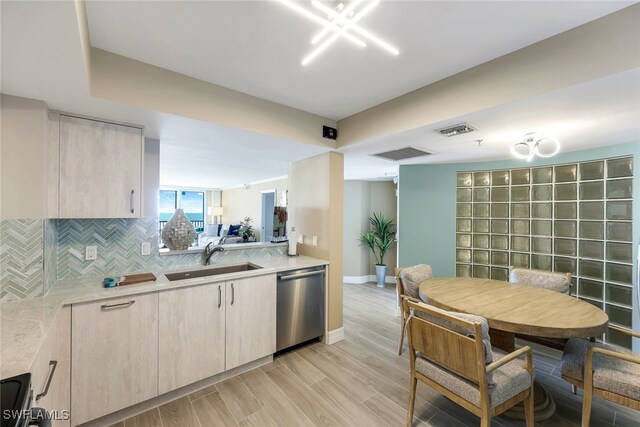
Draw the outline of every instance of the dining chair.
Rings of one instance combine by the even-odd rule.
[[[429,279],[433,277],[431,267],[426,264],[419,264],[411,267],[401,268],[395,268],[396,284],[396,289],[400,306],[401,316],[401,330],[398,351],[398,355],[402,354],[403,343],[405,334],[406,322],[410,313],[405,311],[403,301],[405,299],[415,302],[421,302],[418,291],[419,285],[422,281]]]
[[[550,290],[566,294],[570,294],[571,273],[559,273],[543,270],[519,268],[511,266],[509,268],[509,282],[513,284],[525,284]],[[566,345],[567,339],[561,338],[538,337],[534,336],[520,334],[516,334],[516,337],[522,339],[562,351]]]
[[[628,349],[611,344],[591,341],[586,339],[571,338],[567,343],[561,361],[561,377],[576,387],[583,388],[584,392],[583,400],[582,427],[589,427],[593,395],[598,395],[609,401],[629,407],[640,411],[640,355],[633,353]],[[640,339],[640,334],[610,325],[609,329]]]
[[[412,424],[414,410],[417,380],[421,381],[438,392],[481,418],[481,427],[489,426],[492,418],[524,400],[526,425],[530,427],[534,425],[534,407],[533,394],[534,372],[531,347],[526,346],[507,354],[491,347],[488,324],[485,318],[468,314],[448,312],[423,303],[416,303],[406,299],[402,301],[407,310],[412,310],[407,323],[411,376],[409,405],[407,417],[407,427]],[[524,361],[517,359],[522,355],[526,355]]]
[[[511,266],[509,268],[509,282],[513,284],[525,284],[542,288],[548,289],[562,293],[569,294],[570,292],[571,278],[571,273],[560,273],[543,270],[519,268]]]

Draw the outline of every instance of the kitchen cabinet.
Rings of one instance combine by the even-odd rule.
[[[276,274],[267,275],[240,279],[226,282],[226,369],[228,370],[274,353],[276,346]]]
[[[225,371],[225,290],[225,282],[159,292],[159,376],[158,382],[159,395]]]
[[[70,363],[71,311],[70,307],[63,307],[52,324],[42,345],[32,365],[30,372],[32,376],[32,384],[34,396],[33,406],[45,408],[53,415],[52,426],[57,427],[65,427],[70,425]]]
[[[158,387],[158,292],[148,294],[88,303],[76,304],[72,305],[71,356],[72,385],[71,390],[72,419],[74,426],[133,405],[156,396]]]
[[[59,191],[58,206],[60,218],[137,218],[141,216],[141,198],[143,136],[140,128],[69,116],[60,113],[59,118]]]

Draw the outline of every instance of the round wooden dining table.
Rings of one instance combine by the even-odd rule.
[[[515,349],[515,335],[519,334],[536,337],[553,338],[595,337],[604,334],[608,325],[608,315],[593,305],[568,295],[541,288],[488,279],[460,277],[428,279],[419,284],[419,295],[422,300],[441,309],[477,315],[485,318],[489,325],[492,345],[508,353]],[[540,421],[549,418],[555,411],[555,404],[543,387],[536,383],[535,390],[535,406],[536,420]],[[515,418],[524,419],[523,411],[519,407],[513,411],[507,411],[505,415]]]

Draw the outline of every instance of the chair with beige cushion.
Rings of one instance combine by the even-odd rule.
[[[421,302],[418,291],[419,285],[422,281],[433,278],[431,266],[424,264],[421,264],[410,267],[395,269],[396,283],[396,288],[401,311],[401,331],[398,352],[401,356],[404,338],[406,322],[410,313],[404,311],[403,299],[407,299],[414,302]]]
[[[509,282],[513,284],[524,284],[542,288],[566,294],[570,293],[571,273],[558,273],[549,271],[511,267],[509,269]],[[562,338],[536,337],[517,333],[516,337],[562,351],[563,350],[567,340]]]
[[[571,273],[560,273],[542,270],[519,268],[511,266],[509,269],[509,282],[513,284],[524,284],[547,289],[562,293],[569,294],[570,292],[571,278]]]
[[[420,380],[435,390],[481,418],[481,426],[489,426],[492,418],[521,402],[525,402],[526,426],[534,426],[533,403],[533,388],[534,370],[532,362],[532,349],[527,346],[507,354],[491,347],[488,324],[485,318],[467,314],[448,312],[426,304],[403,300],[407,310],[412,310],[407,323],[407,331],[409,343],[411,375],[409,408],[407,418],[407,425],[411,425],[413,418],[417,380]],[[525,362],[517,358],[522,355],[526,356]]]
[[[598,395],[608,400],[640,411],[640,356],[624,348],[610,344],[590,341],[585,339],[570,339],[565,348],[561,361],[561,377],[574,386],[584,388],[582,423],[583,427],[589,426],[593,394]],[[610,325],[611,329],[640,339],[640,334],[629,331]]]

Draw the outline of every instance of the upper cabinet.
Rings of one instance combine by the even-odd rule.
[[[143,140],[142,130],[138,128],[75,117],[60,114],[59,119],[59,218],[137,218],[141,216],[141,204]]]

